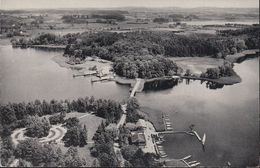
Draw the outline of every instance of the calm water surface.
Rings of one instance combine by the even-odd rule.
[[[185,135],[174,135],[166,136],[166,141],[163,145],[169,158],[180,158],[188,155],[192,155],[194,160],[200,161],[202,165],[213,166],[223,166],[229,161],[234,166],[256,165],[258,161],[258,101],[259,85],[258,81],[259,71],[258,59],[252,59],[235,65],[235,70],[242,78],[242,83],[230,86],[226,86],[222,89],[212,90],[206,88],[205,83],[202,84],[198,81],[193,81],[188,85],[184,82],[177,85],[170,89],[155,91],[150,91],[136,95],[142,106],[146,106],[153,109],[159,113],[163,112],[168,114],[173,124],[174,130],[188,130],[189,124],[195,124],[195,128],[200,135],[207,134],[206,147],[206,152],[202,151],[201,144],[193,137]],[[37,99],[72,99],[92,95],[98,98],[108,98],[120,101],[127,98],[129,94],[127,86],[118,85],[113,82],[91,84],[90,79],[82,77],[76,78],[72,78],[73,70],[60,67],[50,59],[61,52],[49,52],[32,49],[14,49],[10,46],[0,46],[0,103],[31,101]]]
[[[53,52],[31,49],[14,49],[10,46],[0,46],[0,103],[17,102],[25,101],[26,102],[38,99],[42,100],[43,99],[49,100],[54,98],[59,100],[62,99],[75,99],[79,97],[91,96],[92,95],[98,98],[107,98],[120,101],[128,97],[128,86],[118,85],[113,82],[97,83],[92,85],[90,81],[91,77],[83,77],[73,78],[73,71],[66,68],[62,68],[51,59],[54,56],[58,54],[63,54],[60,52]]]
[[[259,24],[259,20],[252,20],[238,21],[234,21],[218,20],[211,20],[199,21],[193,20],[195,21],[184,21],[181,23],[186,23],[188,25],[193,25],[197,26],[204,25],[224,25],[228,23],[235,24],[242,24],[246,25]],[[173,23],[175,22],[170,22],[170,24]]]
[[[188,126],[195,123],[195,130],[202,136],[205,132],[207,136],[206,145],[206,151],[203,152],[202,147],[196,138],[186,135],[170,135],[165,137],[166,141],[162,143],[169,158],[181,158],[188,155],[192,155],[194,160],[200,161],[202,165],[211,166],[224,166],[229,161],[233,166],[258,165],[258,121],[259,75],[259,59],[255,58],[235,65],[234,69],[242,77],[242,83],[230,86],[225,86],[221,89],[211,90],[207,88],[205,83],[202,84],[198,81],[194,81],[187,85],[184,81],[173,88],[161,91],[150,91],[136,95],[142,106],[154,109],[153,113],[159,113],[163,112],[169,115],[175,131],[189,130]]]

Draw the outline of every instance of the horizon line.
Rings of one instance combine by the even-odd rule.
[[[1,9],[0,7],[0,10],[61,10],[68,9],[66,10],[73,9],[112,9],[129,8],[139,8],[156,9],[163,9],[172,8],[189,9],[206,8],[224,9],[259,9],[259,7],[218,7],[208,6],[190,7],[179,7],[175,6],[163,7],[155,7],[137,6],[122,6],[120,7],[74,7],[66,8],[68,7],[51,8],[18,8],[13,8]]]

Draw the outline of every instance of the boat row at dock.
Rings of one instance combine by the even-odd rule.
[[[173,130],[172,123],[171,123],[168,115],[164,114],[162,114],[162,118],[164,123],[165,129],[165,131],[172,131]]]

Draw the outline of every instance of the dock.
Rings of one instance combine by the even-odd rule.
[[[172,131],[173,129],[173,128],[168,115],[164,114],[162,114],[162,117],[165,128],[165,131]]]
[[[91,83],[97,82],[108,81],[113,81],[113,78],[108,76],[106,77],[102,77],[98,79],[92,79],[91,77]]]
[[[76,77],[84,76],[84,77],[88,76],[95,75],[98,73],[96,72],[87,72],[89,73],[77,74],[73,74],[74,79]]]

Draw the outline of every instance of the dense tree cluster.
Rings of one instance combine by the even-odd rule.
[[[15,150],[15,154],[16,158],[20,158],[21,162],[21,164],[19,160],[19,166],[20,164],[24,165],[24,164],[28,165],[32,164],[32,166],[49,167],[62,167],[66,166],[71,167],[78,167],[87,165],[85,159],[81,158],[78,153],[77,148],[73,147],[70,147],[66,153],[62,153],[61,149],[56,146],[52,144],[42,144],[36,139],[27,139],[18,144]]]
[[[45,117],[43,119],[39,118],[36,114],[36,116],[29,116],[27,120],[26,118],[26,130],[25,135],[31,137],[35,137],[39,138],[47,136],[49,133],[49,129],[50,131],[51,126],[49,122]]]
[[[203,78],[218,79],[218,78],[223,77],[231,76],[235,73],[234,72],[232,68],[232,65],[230,63],[226,62],[225,63],[223,66],[220,66],[216,68],[208,68],[206,72],[201,74],[202,79]]]
[[[11,103],[3,105],[0,105],[0,125],[2,126],[0,130],[1,135],[7,134],[6,135],[10,134],[13,129],[20,127],[24,127],[26,123],[26,119],[28,115],[33,116],[37,115],[42,116],[50,114],[51,115],[57,113],[61,113],[60,115],[56,115],[50,118],[52,123],[53,124],[57,123],[61,123],[64,117],[64,113],[60,112],[70,112],[74,111],[81,112],[94,112],[98,116],[107,119],[107,122],[111,123],[112,122],[116,123],[121,116],[123,112],[119,103],[115,101],[111,100],[101,99],[96,100],[93,96],[91,97],[79,98],[76,100],[71,101],[67,100],[63,101],[52,100],[48,102],[44,100],[43,101],[35,100],[34,102],[24,103]]]
[[[68,127],[68,129],[65,135],[62,140],[64,141],[65,146],[78,146],[82,147],[86,145],[87,143],[87,130],[85,124],[83,128],[82,127],[80,124],[79,124],[72,126]]]
[[[50,124],[55,125],[61,123],[62,123],[66,120],[63,119],[66,117],[66,113],[67,112],[63,111],[61,112],[59,113],[61,114],[56,114],[49,117],[49,120]]]
[[[129,122],[136,123],[138,120],[139,119],[143,117],[138,113],[139,106],[140,106],[136,98],[132,98],[128,100],[127,105],[127,111],[126,109],[127,113],[126,122]]]
[[[63,15],[61,19],[62,19],[64,23],[65,23],[75,24],[73,23],[78,24],[88,23],[89,15]]]
[[[77,24],[87,23],[88,24],[89,22],[93,22],[93,19],[97,19],[96,22],[100,22],[98,21],[102,19],[107,20],[103,23],[109,23],[106,21],[112,20],[121,21],[125,21],[126,18],[125,18],[124,14],[129,13],[126,11],[111,10],[109,11],[101,11],[95,12],[91,14],[86,15],[82,14],[78,15],[75,14],[71,15],[63,15],[61,19],[62,19],[64,23]]]
[[[4,137],[0,138],[0,156],[1,160],[0,158],[1,165],[6,166],[7,166],[10,161],[12,161],[12,157],[14,153],[14,149],[15,149],[10,136],[6,136],[8,137]]]
[[[160,166],[153,160],[157,157],[154,154],[150,153],[145,153],[139,148],[134,145],[130,145],[122,148],[122,154],[124,158],[126,161],[125,163],[127,167],[151,167]]]
[[[116,70],[115,72],[121,75],[132,78],[137,77],[135,76],[149,78],[150,75],[144,72],[151,72],[151,68],[157,68],[157,66],[154,67],[153,64],[160,65],[158,62],[165,61],[170,62],[166,57],[164,61],[160,57],[156,57],[156,55],[161,55],[170,57],[205,56],[210,56],[219,58],[223,58],[228,54],[232,54],[247,48],[253,48],[259,43],[254,43],[254,38],[248,38],[240,39],[233,37],[227,37],[220,35],[191,34],[189,35],[177,35],[172,32],[145,31],[141,32],[116,33],[106,32],[102,32],[93,34],[87,33],[82,33],[78,38],[77,43],[76,41],[67,46],[65,50],[64,55],[77,58],[83,60],[88,56],[98,56],[98,57],[116,62],[114,66]],[[167,67],[165,73],[157,72],[160,73],[152,76],[152,78],[175,70]],[[143,65],[141,62],[147,62],[148,57],[151,61],[151,57],[154,57],[155,61],[152,63]],[[245,34],[246,37],[250,37],[250,35]],[[251,37],[257,38],[257,36],[253,36]]]
[[[26,48],[31,46],[32,45],[67,45],[71,43],[71,42],[75,42],[77,38],[79,35],[79,33],[70,33],[62,36],[49,33],[43,33],[38,36],[32,39],[21,38],[19,39],[11,39],[11,42],[13,47],[17,47]]]
[[[241,40],[245,40],[244,41],[246,48],[251,49],[255,49],[259,48],[259,39],[258,39],[260,31],[259,26],[260,25],[256,26],[249,27],[241,29],[231,30],[222,30],[218,31],[218,34],[225,37],[230,37],[230,38],[234,37],[238,38],[238,36]]]
[[[145,56],[121,57],[116,59],[113,65],[114,71],[119,75],[124,76],[128,78],[153,78],[165,76],[171,76],[177,73],[177,69],[178,69],[177,65],[170,60],[161,56],[155,56],[147,55]]]
[[[102,122],[100,126],[98,128],[93,138],[93,139],[95,143],[94,147],[91,149],[91,153],[93,156],[98,158],[101,167],[118,167],[119,165],[118,159],[116,155],[113,146],[114,148],[114,141],[113,136],[110,131],[106,131],[105,126],[106,125]]]
[[[125,21],[125,16],[121,14],[94,14],[93,13],[92,18],[96,18],[109,20],[124,21]]]
[[[169,19],[160,17],[161,18],[155,18],[154,17],[153,22],[158,23],[165,23],[169,22]]]

